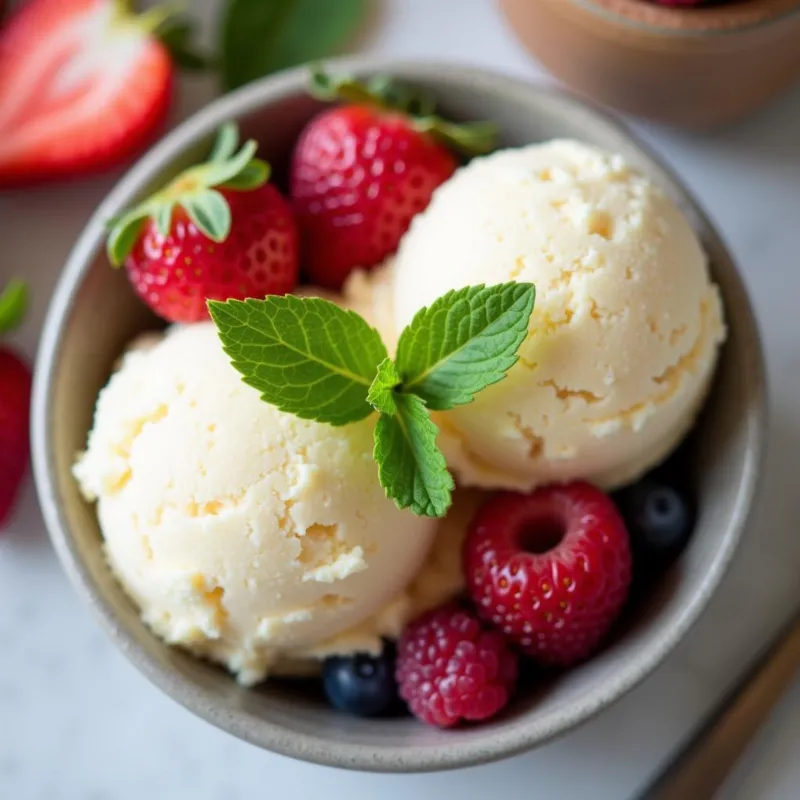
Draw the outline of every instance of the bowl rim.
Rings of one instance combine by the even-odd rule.
[[[59,362],[61,333],[84,279],[105,239],[106,221],[130,203],[171,161],[200,141],[207,139],[223,121],[242,116],[296,93],[304,87],[307,71],[302,67],[259,80],[209,103],[164,137],[125,174],[94,213],[70,253],[47,310],[36,364],[32,404],[32,455],[35,481],[47,529],[62,567],[78,593],[86,600],[115,644],[145,677],[185,708],[231,734],[279,754],[322,765],[376,772],[421,772],[472,766],[518,754],[563,734],[598,714],[651,674],[697,621],[727,570],[749,520],[760,477],[765,448],[767,417],[765,362],[757,323],[741,277],[732,256],[730,282],[739,296],[737,326],[752,343],[752,408],[746,419],[747,446],[740,487],[730,513],[732,522],[719,544],[716,556],[695,592],[656,644],[618,671],[602,690],[551,712],[533,727],[515,726],[509,730],[493,729],[490,737],[466,740],[454,737],[451,743],[412,745],[398,754],[395,747],[363,746],[288,729],[261,717],[255,732],[248,711],[220,707],[209,690],[178,677],[173,670],[152,658],[125,628],[92,580],[69,528],[58,494],[50,399]],[[728,250],[707,215],[674,173],[626,127],[603,112],[565,92],[491,70],[447,62],[360,57],[331,60],[332,67],[360,72],[399,72],[411,80],[433,76],[461,86],[477,86],[527,97],[540,96],[611,130],[631,144],[659,170],[728,256]]]

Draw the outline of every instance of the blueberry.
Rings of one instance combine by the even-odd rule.
[[[685,496],[671,485],[650,478],[646,478],[618,494],[618,504],[630,533],[634,554],[639,553],[645,560],[666,563],[682,550],[689,538],[694,523],[692,509]]]
[[[353,656],[334,656],[325,660],[323,667],[323,685],[325,693],[330,703],[339,710],[359,716],[375,716],[390,710],[397,701],[397,689],[394,677],[394,662],[390,648],[386,648],[383,654],[377,657],[364,654],[357,654]]]

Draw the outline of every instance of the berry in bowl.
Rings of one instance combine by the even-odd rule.
[[[464,766],[520,752],[566,731],[618,698],[656,667],[689,629],[718,584],[744,528],[760,462],[764,419],[762,359],[752,314],[734,265],[708,221],[675,179],[626,132],[572,99],[478,69],[356,61],[336,64],[331,74],[315,73],[310,97],[307,71],[296,71],[254,84],[209,106],[165,139],[134,168],[100,208],[70,257],[48,317],[34,391],[34,461],[48,525],[65,567],[128,656],[153,681],[200,716],[258,745],[305,760],[350,768],[405,771]]]

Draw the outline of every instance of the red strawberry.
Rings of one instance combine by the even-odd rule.
[[[313,74],[313,90],[322,97],[357,101],[318,114],[303,131],[294,151],[291,168],[291,195],[303,241],[304,262],[312,282],[330,288],[339,288],[354,267],[373,268],[395,251],[413,216],[427,206],[434,190],[452,175],[458,163],[446,144],[471,152],[486,152],[494,141],[494,126],[484,123],[456,126],[434,117],[432,103],[426,99],[421,100],[394,84],[374,81],[368,88],[350,79],[332,79],[323,73]]]
[[[518,668],[517,658],[500,633],[486,630],[472,613],[453,604],[429,612],[413,622],[405,629],[398,645],[396,668],[396,677],[400,694],[414,715],[433,726],[449,727],[463,720],[479,721],[493,716],[505,706],[516,684]]]
[[[187,170],[161,191],[116,222],[108,242],[109,257],[114,265],[125,263],[133,287],[148,306],[168,321],[186,323],[208,318],[206,300],[242,299],[290,292],[296,286],[298,269],[298,233],[289,203],[274,186],[267,184],[269,165],[253,157],[258,145],[250,140],[236,153],[238,135],[234,124],[223,126],[209,162]]]
[[[28,466],[29,452],[29,414],[31,383],[31,375],[27,366],[10,349],[0,346],[0,530],[8,521]],[[0,334],[12,329],[21,318],[24,311],[26,292],[24,284],[16,281],[10,284],[0,297]]]
[[[540,663],[569,666],[588,657],[594,652],[623,607],[631,579],[631,555],[628,534],[614,503],[603,493],[587,483],[577,482],[568,485],[547,487],[528,494],[498,493],[478,511],[465,542],[464,565],[470,594],[482,617],[493,622]]]
[[[164,22],[168,14],[156,8],[137,18],[129,12],[127,0],[30,0],[9,18],[0,35],[0,186],[24,184],[94,172],[126,161],[148,143],[168,112],[172,92],[173,65],[168,51],[152,32]]]

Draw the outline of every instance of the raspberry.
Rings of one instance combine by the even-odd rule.
[[[469,592],[482,617],[492,622],[540,664],[567,667],[587,658],[596,650],[625,603],[631,579],[631,553],[628,532],[613,502],[601,491],[582,481],[565,485],[545,487],[530,494],[501,493],[488,500],[474,518],[464,546],[464,563]]]
[[[399,642],[396,669],[396,676],[401,697],[405,700],[413,714],[425,722],[442,727],[450,727],[462,720],[482,720],[491,717],[506,705],[516,682],[518,669],[517,658],[499,632],[486,630],[472,613],[456,605],[449,605],[426,613],[407,627]]]

